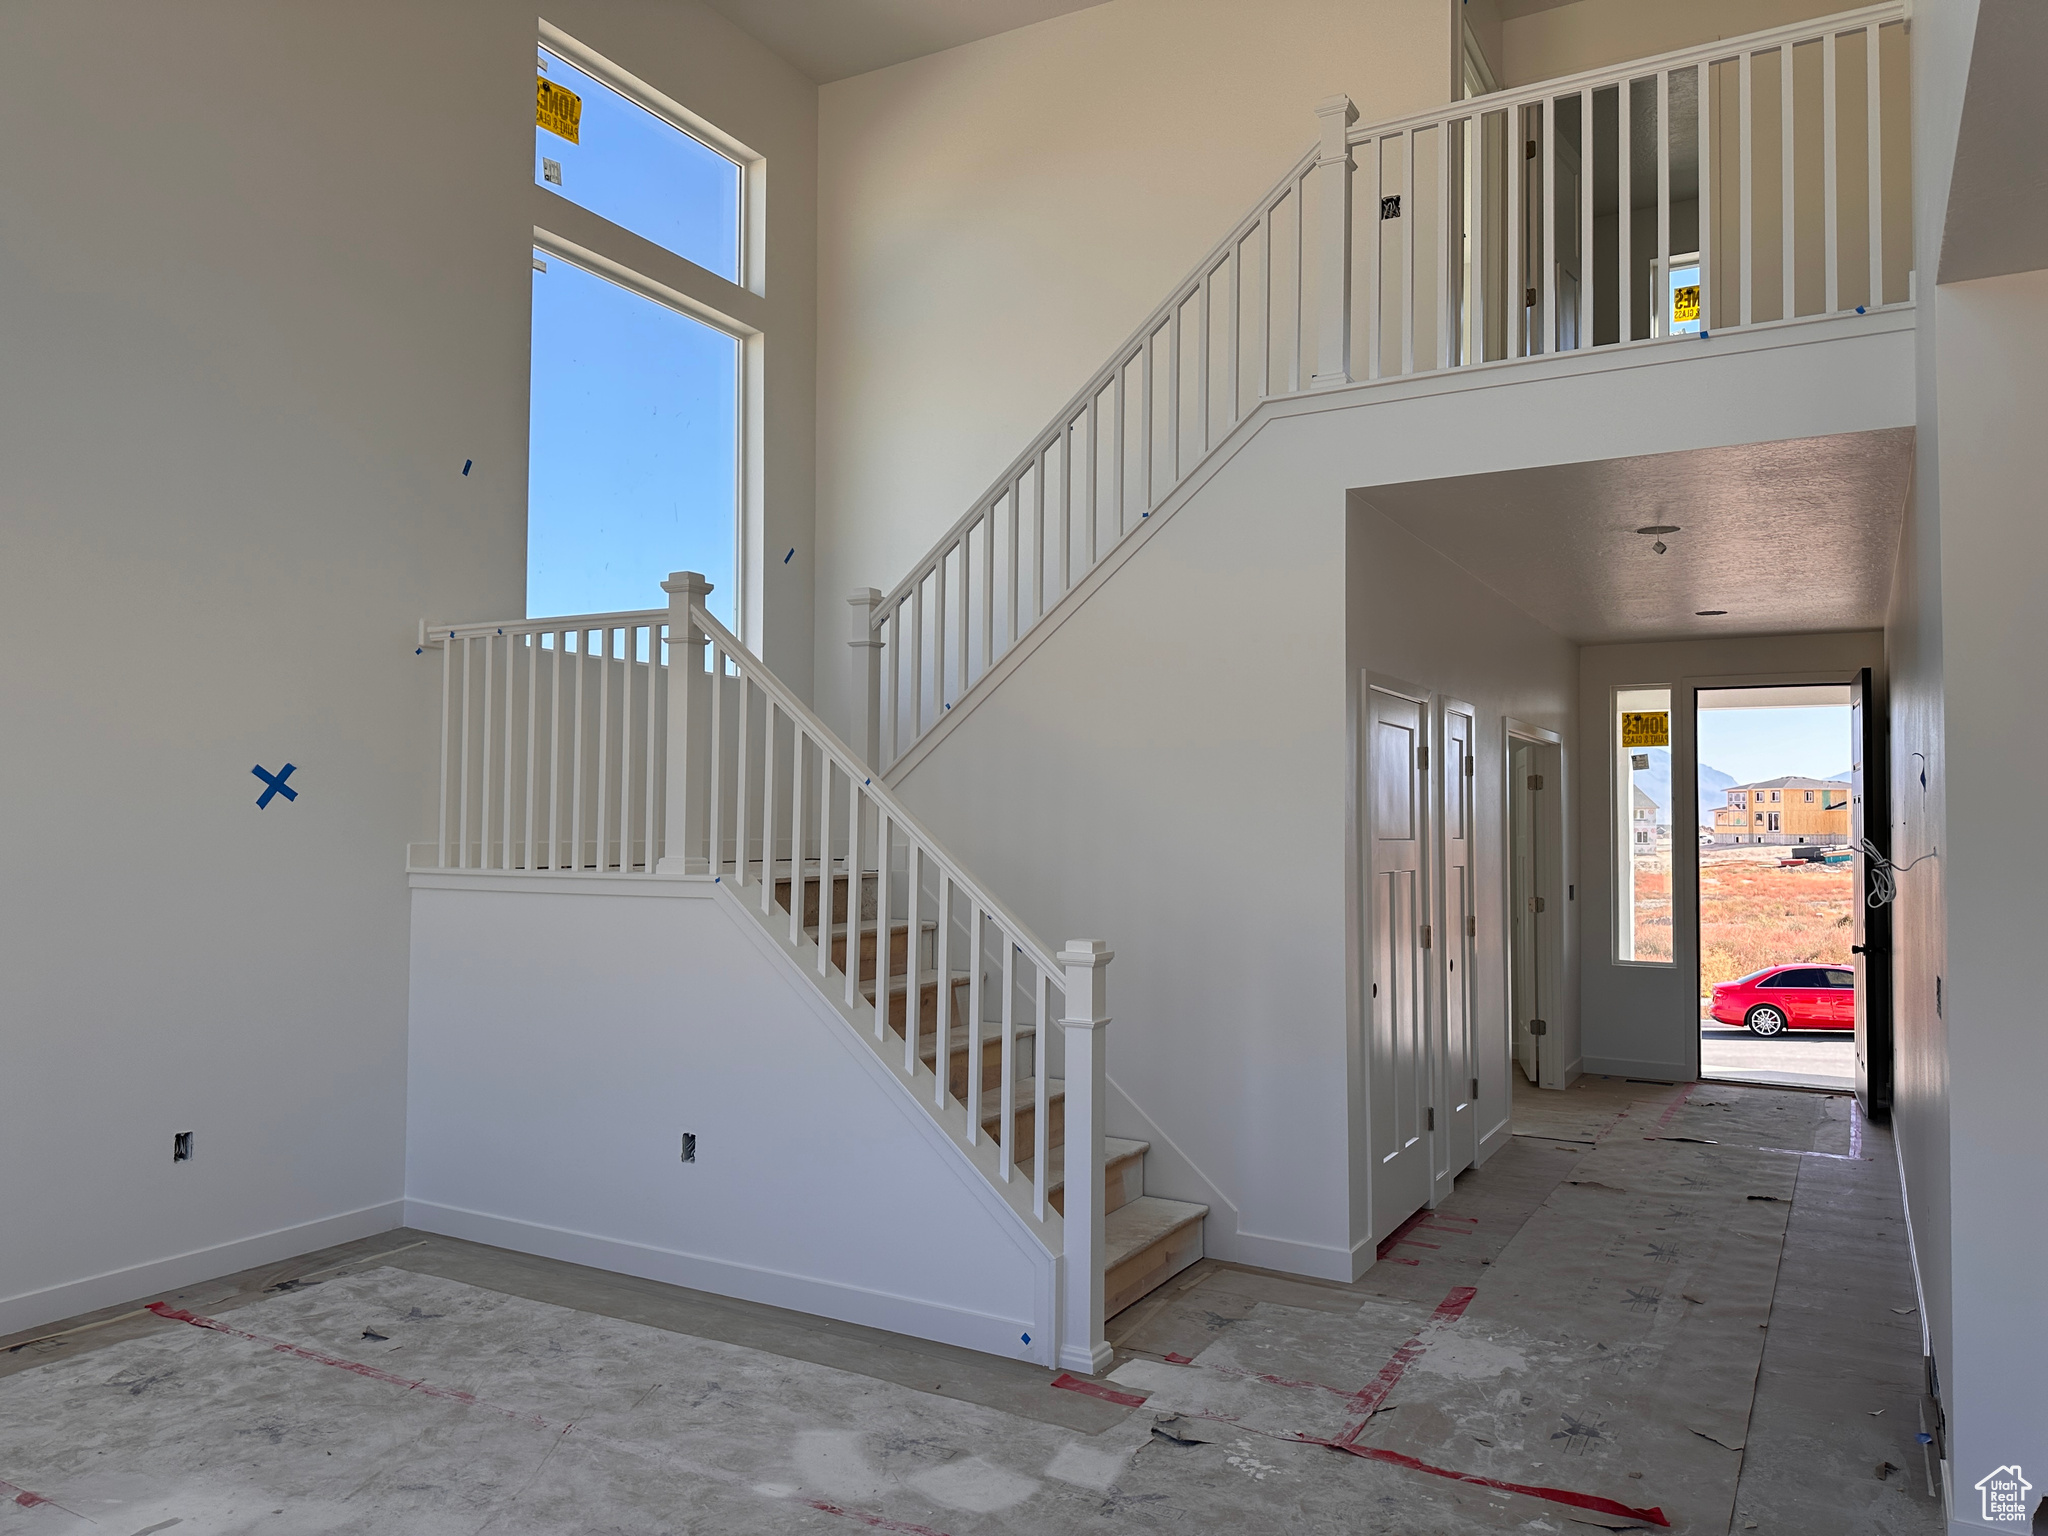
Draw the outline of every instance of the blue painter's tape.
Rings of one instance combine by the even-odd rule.
[[[416,647],[415,655],[419,655],[423,654],[423,647]]]
[[[793,546],[785,556],[784,564],[789,563],[795,552]]]
[[[1858,305],[1856,308],[1856,313],[1861,314],[1866,313],[1866,307],[1862,305]]]
[[[1030,1334],[1026,1333],[1021,1335],[1022,1342],[1028,1346],[1031,1342]]]
[[[474,460],[466,460],[462,472],[465,477],[469,475]]]
[[[259,765],[252,767],[252,773],[266,783],[266,788],[259,797],[256,803],[259,809],[266,808],[273,798],[280,793],[289,801],[297,799],[297,792],[288,786],[285,782],[295,770],[295,765],[288,762],[274,776]]]

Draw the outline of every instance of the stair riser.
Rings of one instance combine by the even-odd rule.
[[[1105,1276],[1105,1316],[1112,1317],[1162,1285],[1202,1257],[1202,1221],[1195,1221],[1112,1268]]]
[[[1143,1153],[1109,1164],[1105,1169],[1105,1215],[1117,1210],[1143,1195]],[[1051,1195],[1049,1202],[1064,1218],[1065,1213],[1064,1202],[1065,1189],[1064,1185]]]
[[[1031,1157],[1035,1143],[1036,1106],[1027,1099],[1018,1106],[1015,1118],[1016,1132],[1016,1146],[1012,1158],[1019,1159]],[[1049,1104],[1047,1148],[1063,1145],[1064,1129],[1064,1098],[1060,1097]],[[998,1116],[992,1115],[984,1119],[983,1132],[1000,1144],[1002,1140]]]
[[[892,977],[908,974],[909,933],[906,927],[891,932],[889,973]],[[859,954],[861,974],[864,979],[872,978],[879,935],[871,930],[860,935]],[[843,933],[831,938],[831,963],[843,972],[846,965],[847,938]]]
[[[803,880],[803,926],[814,927],[818,924],[821,878],[812,874]],[[877,915],[876,878],[872,873],[861,877],[862,909],[859,920],[874,921]],[[849,877],[842,874],[833,876],[833,914],[835,922],[845,921]],[[775,881],[775,901],[785,912],[789,909],[791,880],[785,876]]]
[[[919,1025],[920,1045],[931,1039],[935,1022],[938,1018],[938,983],[931,982],[920,985],[920,1012]],[[888,1026],[900,1039],[905,1033],[908,1010],[908,991],[891,994],[889,1001]],[[967,982],[963,979],[956,982],[954,988],[955,998],[951,1016],[944,1020],[945,1027],[950,1030],[961,1022],[959,1015],[964,1002]]]

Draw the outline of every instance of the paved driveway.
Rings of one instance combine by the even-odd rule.
[[[1701,1035],[1701,1070],[1704,1077],[1753,1082],[1782,1083],[1797,1086],[1854,1089],[1854,1037],[1847,1031],[1793,1031],[1771,1038],[1761,1038],[1740,1027],[1731,1028],[1711,1020],[1703,1020]]]

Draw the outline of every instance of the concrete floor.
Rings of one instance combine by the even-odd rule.
[[[1701,1531],[1934,1533],[1942,1528],[1920,1429],[1919,1337],[1889,1136],[1825,1095],[1586,1079],[1566,1093],[1523,1092],[1514,1139],[1348,1287],[1203,1261],[1112,1322],[1115,1400],[1053,1386],[1054,1374],[1010,1361],[406,1230],[156,1297],[187,1320],[121,1307],[0,1343],[0,1533],[396,1533],[893,1531],[915,1533],[1182,1531],[1460,1533],[1644,1528]]]

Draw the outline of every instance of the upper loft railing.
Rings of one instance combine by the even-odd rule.
[[[1561,353],[1701,340],[1721,331],[1911,302],[1910,78],[1903,3],[1888,3],[1473,99],[1393,122],[1359,127],[1347,98],[1320,103],[1321,138],[1210,251],[894,589],[854,597],[855,744],[881,770],[901,759],[1086,574],[1158,509],[1261,399],[1367,381],[1498,364]]]

